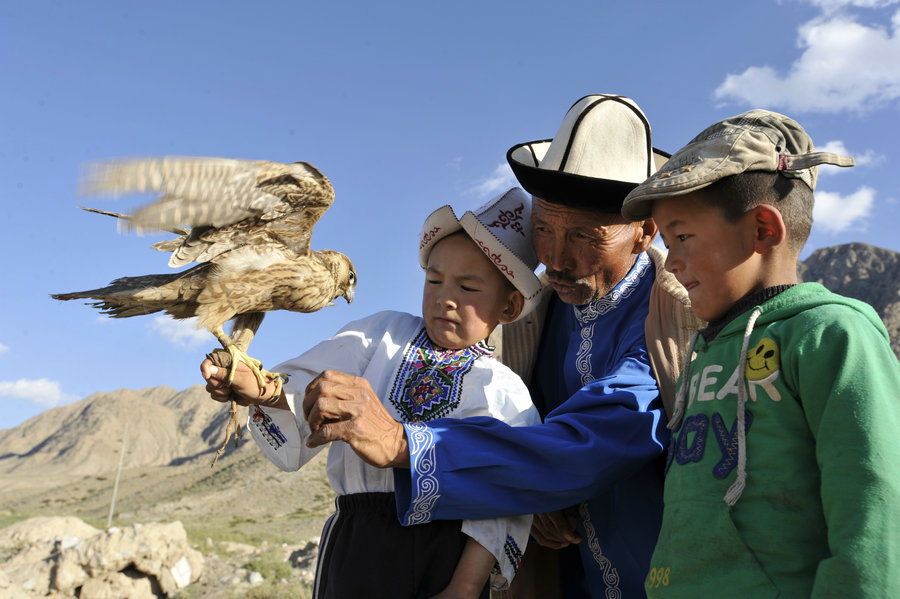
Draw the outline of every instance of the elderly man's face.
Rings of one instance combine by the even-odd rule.
[[[621,216],[571,208],[541,200],[535,197],[532,210],[533,244],[537,257],[546,267],[547,274],[560,299],[568,304],[582,305],[605,296],[628,272],[633,265],[637,255],[648,248],[656,232],[653,221],[629,223]]]

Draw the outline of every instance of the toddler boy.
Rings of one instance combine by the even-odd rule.
[[[331,369],[366,378],[395,420],[413,422],[449,417],[491,416],[514,426],[539,423],[539,416],[521,379],[493,357],[487,338],[496,326],[515,321],[533,308],[541,285],[533,271],[538,264],[531,245],[531,197],[514,187],[477,211],[458,219],[448,205],[428,216],[419,238],[419,256],[425,275],[421,317],[389,310],[349,324],[336,335],[276,369],[291,376],[282,393],[273,399],[276,383],[270,383],[263,392],[240,366],[231,389],[250,410],[250,432],[268,459],[284,470],[297,470],[319,451],[304,446],[309,430],[301,409],[305,386],[323,370]],[[492,585],[502,589],[512,580],[528,538],[532,516],[473,521],[434,521],[407,527],[399,525],[393,494],[393,472],[364,464],[346,443],[332,443],[328,457],[328,477],[338,496],[337,509],[323,531],[313,597],[487,597],[487,581],[496,562]],[[211,362],[200,366],[212,397],[222,402],[231,398],[220,373],[210,373]],[[472,501],[478,501],[478,489],[472,489]]]

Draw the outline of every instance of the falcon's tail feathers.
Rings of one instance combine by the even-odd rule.
[[[181,278],[185,273],[173,273],[120,278],[112,281],[108,287],[69,293],[51,294],[52,298],[57,300],[90,299],[98,301],[88,303],[113,318],[122,318],[150,314],[164,310],[176,318],[188,318],[193,316],[197,305],[189,298],[181,297],[179,302],[171,301],[185,291],[178,285],[165,287]]]

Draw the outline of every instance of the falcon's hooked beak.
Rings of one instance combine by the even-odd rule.
[[[354,298],[354,287],[350,287],[339,297],[343,297],[346,300],[348,304],[351,304]],[[337,305],[332,301],[326,305],[330,307]]]
[[[345,291],[341,296],[344,297],[348,304],[351,304],[354,298],[355,289],[357,282],[357,274],[351,263],[347,284]]]

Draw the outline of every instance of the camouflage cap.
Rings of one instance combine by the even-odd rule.
[[[784,115],[766,110],[756,109],[720,121],[707,128],[672,156],[659,170],[630,192],[623,202],[622,215],[629,220],[641,220],[650,217],[653,200],[697,191],[724,177],[748,171],[769,171],[800,179],[814,191],[817,177],[816,165],[829,164],[840,166],[854,166],[853,158],[826,152],[816,152],[811,139],[799,123]]]

